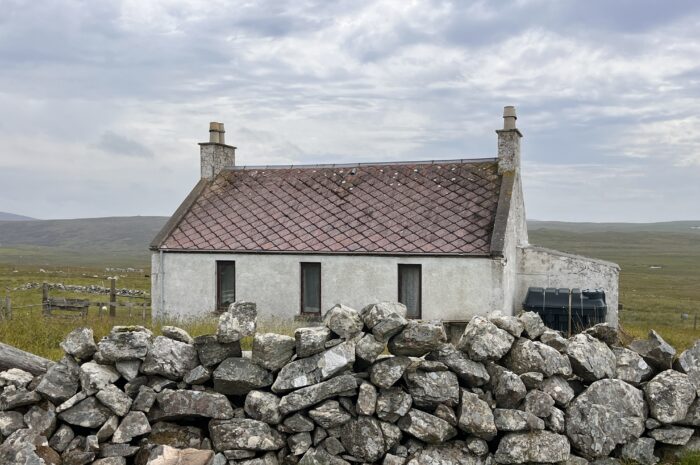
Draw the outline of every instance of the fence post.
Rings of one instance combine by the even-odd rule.
[[[44,282],[42,286],[42,312],[45,316],[46,315],[50,314],[50,310],[48,301],[49,299],[49,293],[48,284]]]
[[[111,278],[110,287],[110,296],[109,313],[110,317],[115,317],[116,315],[116,282],[115,278]]]
[[[5,307],[5,316],[7,320],[11,320],[12,318],[12,309],[11,298],[8,290],[7,292],[6,290]]]

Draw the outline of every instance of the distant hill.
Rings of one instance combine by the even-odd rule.
[[[653,232],[684,233],[696,231],[700,231],[700,220],[694,221],[680,221],[666,222],[644,223],[600,223],[578,222],[566,222],[548,221],[528,220],[528,229],[531,231],[548,229],[576,233],[600,233],[609,232],[622,233]]]
[[[35,218],[33,218],[26,216],[14,214],[13,213],[3,212],[0,211],[0,221],[20,221],[35,220]]]

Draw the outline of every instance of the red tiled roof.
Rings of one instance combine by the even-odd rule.
[[[496,161],[490,159],[434,162],[371,164],[352,166],[316,166],[249,168],[236,168],[224,171],[204,187],[192,204],[160,243],[162,249],[190,251],[235,251],[397,254],[448,254],[489,255],[492,234],[499,197],[500,183]]]

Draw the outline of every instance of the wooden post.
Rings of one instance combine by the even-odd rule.
[[[6,291],[5,304],[5,318],[9,320],[13,319],[12,318],[12,310],[11,299],[10,295],[9,290]]]
[[[142,320],[145,321],[146,321],[146,303],[145,301],[142,305]]]
[[[50,314],[49,302],[48,304],[49,296],[49,292],[48,285],[47,283],[43,283],[42,288],[42,312],[45,316]]]
[[[569,289],[568,302],[568,337],[572,337],[572,293],[571,289]]]
[[[116,282],[115,278],[111,278],[110,289],[110,296],[109,313],[110,317],[115,317],[116,315]]]

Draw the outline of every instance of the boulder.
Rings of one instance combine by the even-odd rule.
[[[358,397],[356,407],[356,413],[360,415],[373,416],[376,410],[377,396],[377,390],[375,386],[367,382],[363,382],[360,386],[358,392]]]
[[[499,328],[506,331],[510,334],[515,338],[519,338],[524,330],[524,326],[518,317],[509,315],[504,315],[499,312],[494,312],[488,315],[488,320]]]
[[[319,354],[319,358],[317,364],[321,380],[326,380],[346,370],[351,369],[355,361],[356,348],[355,347],[355,342],[351,341],[345,341]]]
[[[466,328],[458,343],[457,348],[468,354],[470,359],[476,361],[498,360],[504,356],[510,349],[515,338],[508,332],[499,328],[493,323],[484,317],[480,316],[476,316],[471,319]]]
[[[398,355],[420,357],[436,349],[447,340],[444,328],[440,321],[424,321],[410,320],[404,329],[389,340],[388,348],[391,354]]]
[[[199,361],[197,351],[193,345],[175,340],[164,336],[158,336],[154,340],[151,348],[146,356],[141,368],[142,373],[149,375],[158,375],[175,380],[179,380],[192,369],[199,365]]]
[[[24,414],[23,421],[26,427],[38,433],[42,436],[49,438],[53,434],[56,429],[57,423],[56,414],[54,405],[47,401],[43,406],[35,405],[33,406]]]
[[[547,431],[535,431],[527,433],[508,433],[500,440],[497,451],[494,456],[496,463],[503,464],[548,463],[553,463],[566,461],[569,457],[570,451],[570,446],[569,442],[565,436]]]
[[[212,374],[214,388],[217,392],[228,395],[244,395],[252,390],[266,387],[272,385],[273,381],[273,374],[254,363],[244,358],[232,358],[225,359]]]
[[[309,357],[295,360],[289,363],[282,368],[277,375],[271,389],[276,393],[282,393],[315,384],[321,381],[321,375],[318,365],[321,355],[317,354]]]
[[[457,435],[457,430],[446,421],[438,417],[417,409],[411,409],[409,412],[398,420],[397,425],[403,432],[407,433],[428,444],[439,444],[449,440]]]
[[[151,431],[151,427],[146,415],[142,412],[136,411],[132,411],[125,416],[112,436],[112,443],[129,443],[133,438],[147,434]]]
[[[334,396],[348,392],[354,392],[357,387],[357,381],[352,375],[342,375],[312,386],[299,389],[282,397],[279,408],[282,415],[286,415],[293,412],[309,407]]]
[[[0,387],[7,386],[11,385],[17,388],[25,388],[34,380],[34,376],[30,373],[21,369],[17,368],[12,368],[0,372]]]
[[[664,427],[653,429],[648,434],[658,442],[671,445],[681,446],[686,444],[694,434],[695,430],[692,428],[677,426],[664,426]]]
[[[567,353],[574,373],[586,382],[592,382],[604,378],[610,378],[614,377],[616,368],[616,359],[614,354],[610,348],[603,342],[588,334],[580,333],[569,339]]]
[[[505,359],[504,365],[516,374],[522,374],[528,372],[539,372],[548,377],[555,375],[571,376],[572,370],[569,360],[566,355],[561,354],[555,349],[542,343],[529,340],[530,339],[521,338],[515,341],[509,354]]]
[[[467,357],[464,353],[456,349],[452,344],[446,343],[440,345],[437,349],[429,353],[425,359],[439,361],[445,365],[470,387],[477,387],[486,384],[490,378],[488,373],[485,367],[482,363],[473,361]]]
[[[71,425],[87,428],[98,429],[112,416],[112,412],[109,408],[105,406],[94,397],[88,397],[80,402],[59,414],[58,418],[62,421]]]
[[[203,384],[210,380],[212,372],[209,368],[203,366],[203,365],[199,365],[192,369],[183,376],[183,381],[188,384],[194,385],[198,385]]]
[[[654,375],[654,371],[638,353],[626,348],[618,347],[612,349],[616,359],[615,378],[625,381],[633,385],[638,386],[643,382],[648,380]]]
[[[325,349],[325,343],[330,339],[331,331],[326,327],[310,327],[296,329],[294,334],[295,340],[297,357],[302,358],[308,357],[324,351]]]
[[[479,438],[489,441],[496,436],[497,430],[492,410],[486,402],[480,399],[478,395],[462,389],[462,397],[459,409],[458,422],[459,429]]]
[[[82,389],[86,394],[91,395],[97,393],[98,391],[115,382],[120,378],[120,373],[111,366],[99,364],[93,361],[82,364],[80,367],[80,382]]]
[[[219,316],[216,335],[218,342],[225,344],[238,342],[242,337],[242,330],[239,324],[239,320],[231,313],[225,312]]]
[[[234,449],[240,449],[258,451],[272,451],[282,449],[285,445],[285,441],[283,436],[277,431],[273,429],[266,423],[260,421],[249,419],[241,419],[235,418],[227,420],[212,420],[209,424],[209,431],[213,447],[215,451],[222,451]]]
[[[676,423],[681,421],[685,418],[689,408],[696,396],[696,390],[694,386],[687,375],[669,369],[659,374],[646,384],[644,390],[647,402],[648,402],[651,416],[663,423]]]
[[[410,395],[405,392],[400,388],[388,388],[386,389],[380,389],[377,399],[376,406],[376,415],[381,420],[389,422],[395,422],[401,417],[407,414],[412,405],[412,399]]]
[[[654,465],[660,461],[654,454],[654,449],[656,442],[653,438],[641,437],[627,443],[622,446],[620,456],[623,460],[641,465]]]
[[[410,364],[410,360],[408,357],[398,356],[393,357],[387,357],[377,360],[370,368],[369,372],[371,382],[376,386],[380,388],[388,388],[394,385],[403,375]]]
[[[681,353],[677,361],[677,369],[682,372],[688,375],[689,378],[695,387],[699,396],[700,394],[700,339],[690,348]]]
[[[67,400],[77,393],[79,387],[80,377],[80,366],[69,356],[65,356],[61,360],[50,367],[41,379],[35,391],[55,404],[59,404]]]
[[[24,417],[22,413],[17,411],[5,411],[0,413],[0,436],[5,437],[10,436],[14,432],[25,427]]]
[[[254,390],[248,393],[245,400],[244,407],[245,412],[250,418],[270,424],[279,424],[282,419],[279,409],[280,398],[272,393]]]
[[[568,347],[568,340],[563,337],[558,331],[547,329],[540,336],[540,342],[541,342],[553,348],[563,354],[567,353]]]
[[[628,348],[633,351],[641,355],[647,363],[655,369],[659,371],[671,369],[676,350],[669,344],[657,333],[653,329],[648,333],[648,338],[644,340],[636,340],[629,344]]]
[[[119,361],[114,364],[116,369],[122,377],[128,381],[131,381],[138,377],[140,369],[142,362],[139,360],[122,360],[124,361]]]
[[[559,376],[554,376],[545,379],[542,383],[541,390],[549,395],[555,402],[558,407],[566,407],[575,396],[575,392],[568,382],[563,378]]]
[[[98,344],[99,355],[105,362],[116,362],[122,360],[132,360],[136,359],[143,360],[146,356],[149,350],[152,334],[150,331],[140,326],[132,326],[126,327],[114,326],[109,335],[105,336]]]
[[[312,439],[310,433],[306,432],[297,433],[288,437],[287,440],[287,445],[292,455],[299,456],[303,454],[311,447],[312,443]]]
[[[502,408],[516,408],[526,396],[527,390],[521,378],[516,374],[497,365],[490,365],[486,368],[489,370],[490,378],[489,384],[491,387],[497,405]]]
[[[233,408],[226,396],[216,392],[207,391],[177,390],[166,389],[157,394],[158,410],[154,416],[159,420],[198,419],[199,418],[228,419],[234,416]]]
[[[548,394],[540,390],[535,389],[528,392],[523,403],[523,409],[528,412],[540,418],[544,418],[549,417],[556,402]]]
[[[493,410],[494,423],[499,432],[513,432],[539,430],[544,429],[545,425],[544,421],[531,413],[520,410],[510,409],[502,409],[498,408]]]
[[[215,335],[205,335],[194,338],[194,345],[197,351],[199,358],[201,364],[206,367],[211,367],[220,363],[224,360],[231,357],[241,357],[242,353],[241,349],[240,342],[228,343],[220,343]]]
[[[348,339],[359,334],[363,328],[363,322],[358,311],[342,304],[337,304],[326,312],[323,319],[325,326],[329,328],[332,332],[345,339]]]
[[[123,417],[129,412],[132,404],[132,399],[123,391],[118,388],[113,384],[109,384],[96,393],[96,397],[100,402],[111,410],[117,415]]]
[[[445,404],[451,406],[456,406],[459,402],[459,384],[457,376],[453,373],[449,371],[440,371],[429,371],[423,370],[418,367],[410,366],[404,374],[404,378],[407,387],[408,393],[412,396],[414,405],[420,408],[429,409],[433,409],[440,404]]]
[[[37,391],[28,391],[23,388],[16,388],[13,386],[9,386],[4,388],[4,389],[0,395],[0,411],[12,410],[16,408],[34,404],[40,402],[42,398]]]
[[[585,330],[584,333],[592,336],[601,341],[609,346],[616,346],[620,344],[618,329],[610,324],[606,322],[607,323],[599,323]]]
[[[227,312],[233,316],[235,320],[235,325],[238,329],[240,337],[254,336],[257,326],[257,307],[254,302],[238,301],[231,304],[228,309]]]
[[[194,340],[187,331],[178,327],[165,325],[161,327],[161,331],[162,335],[171,339],[188,344],[193,344]]]
[[[92,328],[78,328],[70,332],[60,344],[61,349],[67,354],[71,355],[78,360],[87,360],[91,358],[98,348],[95,342]]]
[[[547,329],[545,325],[541,318],[537,313],[533,312],[524,312],[518,317],[524,328],[523,335],[524,336],[532,340],[539,338],[545,331]]]
[[[326,429],[338,428],[351,420],[352,416],[342,407],[338,401],[334,400],[327,400],[309,410],[308,415],[318,425]]]
[[[389,302],[378,302],[380,303],[371,304],[363,308],[361,312],[361,316],[366,327],[370,330],[377,340],[385,343],[393,336],[399,333],[409,322],[406,318],[407,310],[404,304]]]
[[[372,363],[382,354],[386,347],[386,343],[377,340],[373,334],[369,333],[363,336],[356,344],[356,358],[369,363]]]
[[[270,333],[257,333],[254,337],[252,352],[252,361],[264,368],[271,371],[278,371],[290,361],[294,354],[296,343],[293,337]]]
[[[341,441],[346,450],[354,457],[365,462],[375,462],[382,458],[387,450],[383,434],[379,420],[373,417],[361,416],[345,424],[341,430]]]

